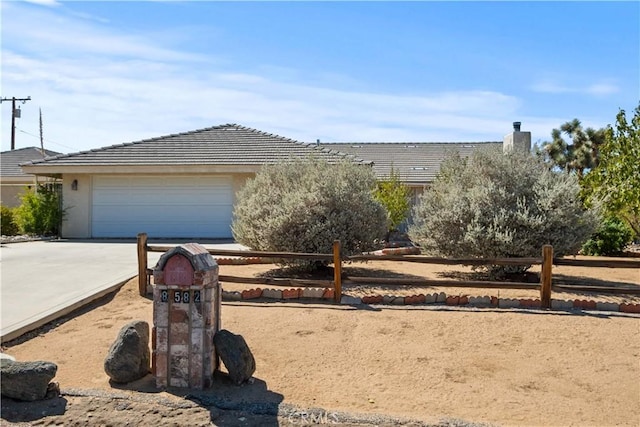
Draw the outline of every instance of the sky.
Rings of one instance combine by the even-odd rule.
[[[587,127],[599,128],[613,123],[620,108],[626,110],[629,118],[640,101],[640,2],[364,2],[335,2],[77,1],[1,1],[1,97],[32,98],[20,106],[22,117],[16,120],[16,148],[39,146],[39,108],[42,112],[44,143],[46,149],[68,153],[232,123],[306,142],[460,142],[499,141],[512,130],[512,121],[522,121],[522,131],[531,131],[533,143],[550,140],[551,130],[576,117]],[[11,101],[0,104],[2,152],[11,149]]]

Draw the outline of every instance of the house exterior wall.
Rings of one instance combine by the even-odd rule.
[[[2,183],[0,187],[0,205],[7,207],[16,207],[21,204],[20,195],[29,187],[34,185],[34,179],[30,180],[12,181],[8,181],[3,179]]]
[[[92,184],[91,175],[85,174],[65,174],[63,177],[63,207],[65,214],[63,219],[61,235],[66,238],[87,238],[91,237],[91,229],[90,212],[92,188]],[[77,189],[73,191],[72,186],[74,180],[77,180]]]

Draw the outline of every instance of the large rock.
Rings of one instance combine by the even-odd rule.
[[[242,336],[234,334],[226,330],[219,330],[214,337],[214,344],[216,352],[226,367],[230,377],[233,382],[238,385],[250,379],[255,371],[255,360],[246,342]]]
[[[116,339],[110,347],[104,363],[104,367],[105,371],[112,381],[118,383],[128,383],[139,379],[145,376],[150,372],[149,325],[147,322],[138,320],[130,322],[121,329]]]
[[[57,370],[57,365],[51,362],[42,361],[24,362],[13,361],[3,358],[0,362],[0,386],[2,395],[13,399],[25,401],[34,401],[46,399],[50,381],[55,377]]]

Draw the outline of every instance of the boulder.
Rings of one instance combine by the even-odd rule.
[[[0,360],[0,386],[2,395],[13,399],[25,401],[34,401],[46,399],[50,381],[55,377],[57,370],[57,365],[51,362],[43,361],[21,362],[13,361],[4,358]]]
[[[216,352],[226,367],[230,377],[233,382],[238,385],[249,380],[255,371],[255,360],[246,342],[242,336],[234,334],[226,330],[220,330],[215,335],[213,340]]]
[[[104,367],[105,371],[112,381],[118,383],[126,383],[134,381],[144,377],[149,373],[150,369],[149,325],[146,321],[137,320],[129,323],[121,329],[116,339],[110,347],[104,363]]]

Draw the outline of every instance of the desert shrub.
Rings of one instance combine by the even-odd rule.
[[[406,219],[410,209],[410,188],[402,182],[398,173],[392,168],[391,172],[389,177],[378,181],[374,195],[375,199],[379,201],[386,209],[388,218],[388,231],[394,231]]]
[[[619,255],[632,240],[633,232],[623,221],[615,217],[605,218],[596,231],[586,243],[582,247],[582,253],[586,255],[598,255],[602,256],[611,255]]]
[[[376,240],[382,238],[386,231],[386,211],[373,197],[376,180],[371,168],[345,161],[335,164],[313,158],[264,166],[238,193],[232,228],[234,238],[239,242],[255,250],[318,253],[331,253],[334,240],[340,239],[344,254],[352,254],[377,249]],[[317,263],[304,263],[304,267],[311,267]]]
[[[14,209],[4,206],[0,206],[0,231],[2,235],[10,236],[17,235],[19,231],[14,219]]]
[[[30,190],[26,190],[21,196],[21,205],[15,209],[15,221],[21,233],[35,235],[57,235],[63,218],[60,195],[53,186],[45,185],[38,185],[36,191]]]
[[[543,245],[552,244],[556,257],[576,253],[596,228],[599,215],[593,210],[584,210],[579,198],[579,186],[575,176],[550,170],[541,160],[527,153],[515,153],[505,154],[496,149],[476,151],[470,158],[463,159],[456,153],[444,161],[439,175],[431,188],[422,195],[414,210],[414,222],[409,231],[411,238],[422,245],[425,252],[444,257],[526,257],[539,256]],[[530,267],[508,268],[495,266],[486,268],[492,275],[501,275],[507,272],[523,272]]]

